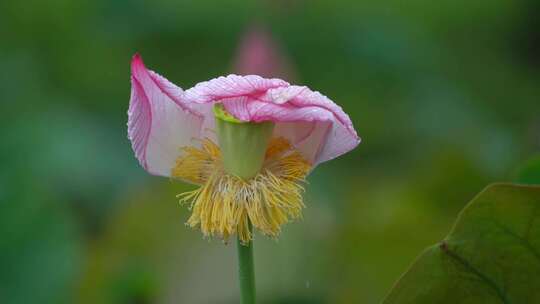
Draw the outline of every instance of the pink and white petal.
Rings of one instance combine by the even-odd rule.
[[[185,91],[185,98],[187,102],[200,103],[208,103],[218,101],[227,98],[245,96],[256,97],[265,93],[268,89],[287,86],[289,85],[286,81],[274,78],[268,79],[255,75],[240,76],[232,74],[225,77],[220,77],[204,82],[199,83],[194,87]]]
[[[132,147],[139,162],[148,172],[155,175],[170,176],[171,171],[180,152],[180,147],[193,144],[192,139],[200,137],[204,116],[193,107],[184,101],[183,97],[184,93],[180,88],[175,86],[164,78],[146,69],[139,55],[135,55],[131,65],[132,77],[131,75],[132,87],[130,105],[128,113],[128,136],[132,143]]]
[[[234,97],[222,99],[220,101],[224,107],[226,111],[237,119],[243,121],[250,121],[251,117],[250,110],[248,106],[250,103],[254,101],[252,97],[246,96],[241,96],[237,97]]]
[[[359,139],[357,134],[349,117],[343,110],[342,108],[327,97],[319,92],[307,89],[302,91],[299,95],[289,101],[289,103],[295,106],[301,107],[310,106],[315,106],[326,109],[332,112],[336,118],[338,122],[342,125],[349,131],[351,136],[357,139]]]
[[[274,132],[275,136],[286,137],[289,141],[295,145],[306,140],[315,130],[317,122],[299,121],[293,122],[280,122],[275,125]]]
[[[310,90],[308,87],[291,85],[293,86],[270,89],[263,95],[259,99],[259,100],[271,103],[284,104],[292,105],[298,107],[315,106],[326,109],[334,114],[337,120],[343,124],[346,128],[350,130],[352,135],[357,136],[351,121],[347,114],[342,109],[342,108],[327,97],[319,92]]]
[[[265,94],[261,95],[258,99],[269,103],[282,104],[286,103],[295,98],[307,90],[307,91],[311,91],[305,86],[300,86],[292,85],[290,86],[273,88],[266,91]]]
[[[148,69],[147,71],[150,77],[158,88],[173,101],[178,105],[184,110],[189,112],[194,115],[201,116],[201,114],[199,110],[200,104],[188,103],[184,97],[185,94],[183,90],[162,76]]]
[[[318,151],[315,162],[320,163],[334,158],[351,150],[360,143],[360,139],[357,134],[348,115],[343,111],[341,107],[319,92],[313,91],[306,87],[296,86],[291,86],[287,87],[271,89],[259,98],[259,99],[265,102],[279,104],[293,108],[303,109],[309,112],[309,119],[313,121],[331,121],[332,125],[328,130],[328,135],[324,140],[324,142]],[[318,131],[309,136],[323,136],[323,131]],[[331,113],[331,119],[328,118],[328,113]],[[320,114],[320,118],[316,116]],[[311,141],[312,139],[306,140]]]
[[[148,69],[150,75],[163,92],[178,104],[181,108],[190,113],[201,118],[203,121],[200,132],[201,132],[199,138],[209,138],[215,141],[215,121],[213,109],[213,105],[209,103],[194,103],[187,100],[184,96],[185,94],[183,90],[160,75]]]
[[[325,109],[313,106],[304,107],[300,108],[285,104],[280,105],[258,101],[253,101],[248,103],[248,107],[250,115],[250,121],[257,122],[268,121],[272,121],[276,123],[283,122],[308,122],[331,121],[334,119],[332,112]]]
[[[317,157],[316,163],[318,164],[335,158],[348,152],[356,147],[360,143],[361,139],[355,134],[353,135],[349,129],[344,125],[338,121],[334,121],[331,127],[328,131],[325,142],[322,146]]]
[[[314,167],[319,164],[337,157],[355,148],[359,143],[361,139],[355,139],[351,137],[349,131],[339,123],[332,119],[328,120],[315,120],[311,122],[294,122],[290,123],[280,122],[276,123],[276,128],[274,132],[275,136],[281,136],[287,138],[295,147]]]
[[[319,163],[318,158],[319,155],[327,137],[328,131],[331,126],[331,122],[321,121],[304,122],[299,121],[297,122],[281,122],[277,123],[274,132],[274,137],[283,137],[287,139],[292,143],[296,150],[300,152],[304,158],[306,160],[311,163],[313,168]]]

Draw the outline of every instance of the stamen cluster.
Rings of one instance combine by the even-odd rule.
[[[182,155],[176,160],[176,164],[172,171],[172,177],[179,178],[202,186],[194,190],[178,195],[182,204],[188,204],[193,213],[186,223],[192,228],[199,227],[206,237],[212,237],[217,236],[226,241],[232,235],[237,233],[241,242],[247,243],[254,238],[249,228],[250,223],[264,234],[274,238],[278,236],[281,230],[281,226],[293,219],[301,217],[301,211],[304,207],[302,196],[304,189],[302,185],[311,167],[309,163],[283,138],[272,138],[266,152],[263,167],[255,177],[247,180],[227,173],[223,168],[221,153],[218,145],[207,138],[202,141],[200,148],[191,146],[182,148]]]

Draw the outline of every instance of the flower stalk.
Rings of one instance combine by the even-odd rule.
[[[238,271],[240,290],[241,300],[240,304],[254,304],[256,291],[255,284],[254,264],[253,255],[253,241],[246,244],[243,243],[240,238],[237,238],[238,264]],[[249,224],[250,232],[252,229],[251,223]]]

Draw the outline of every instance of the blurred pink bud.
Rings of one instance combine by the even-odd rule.
[[[290,65],[287,59],[279,45],[272,37],[270,33],[261,26],[256,25],[250,27],[241,38],[236,55],[234,67],[234,72],[243,75],[254,74],[266,77],[277,77],[289,80],[293,78],[293,73]]]

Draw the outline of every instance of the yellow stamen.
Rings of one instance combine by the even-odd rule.
[[[249,222],[264,234],[274,238],[278,236],[282,225],[293,219],[300,218],[303,206],[302,195],[303,189],[302,185],[311,165],[283,138],[276,138],[271,140],[265,155],[265,160],[262,170],[254,177],[247,180],[226,173],[223,168],[219,147],[209,139],[203,139],[201,148],[189,147],[183,148],[183,155],[177,159],[176,164],[172,171],[172,176],[201,185],[198,189],[178,195],[181,203],[189,204],[192,214],[186,224],[193,228],[198,226],[206,237],[218,236],[226,240],[236,232],[243,243],[248,243],[253,237],[249,229]]]

